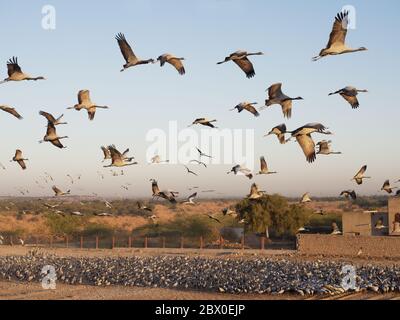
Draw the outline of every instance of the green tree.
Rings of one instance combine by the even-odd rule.
[[[236,204],[236,210],[239,214],[241,219],[245,219],[246,223],[246,229],[250,231],[262,233],[266,232],[268,230],[278,236],[290,235],[294,235],[300,227],[303,227],[311,213],[308,209],[301,205],[297,204],[290,204],[287,199],[279,195],[266,195],[257,200],[253,200],[245,199]]]

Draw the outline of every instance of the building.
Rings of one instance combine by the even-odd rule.
[[[393,197],[395,198],[390,198],[388,204],[389,225],[389,235],[394,236],[400,236],[400,198],[398,197]]]
[[[344,213],[342,218],[343,228],[343,234],[369,236],[400,236],[400,198],[397,197],[393,197],[388,199],[388,211],[386,212],[371,211],[359,212],[348,212]]]

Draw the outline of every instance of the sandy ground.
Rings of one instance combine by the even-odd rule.
[[[56,290],[44,290],[39,283],[23,283],[12,281],[0,281],[0,300],[63,300],[67,299],[74,300],[249,300],[291,300],[314,299],[377,300],[400,300],[400,294],[379,295],[366,293],[346,294],[333,297],[303,297],[295,295],[260,295],[248,294],[236,295],[207,292],[175,290],[159,288],[122,287],[118,286],[106,287],[98,287],[82,285],[77,286],[58,284]],[[55,254],[59,256],[90,257],[125,256],[164,255],[206,256],[210,257],[252,259],[256,257],[267,257],[271,259],[283,259],[302,261],[326,260],[349,261],[349,258],[335,257],[315,257],[300,255],[295,251],[283,250],[208,250],[154,249],[121,249],[107,250],[52,248],[40,248],[43,253]],[[0,246],[0,256],[15,255],[25,255],[33,248],[17,246]],[[353,264],[358,265],[365,264],[386,265],[399,264],[399,261],[369,259],[365,257],[350,259]]]

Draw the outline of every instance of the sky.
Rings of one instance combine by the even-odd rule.
[[[0,78],[7,78],[6,60],[17,55],[23,71],[35,76],[45,76],[47,81],[6,83],[0,86],[0,103],[14,106],[24,118],[21,122],[5,113],[0,113],[2,135],[0,161],[7,169],[0,171],[0,196],[19,195],[19,189],[29,189],[32,196],[52,195],[51,184],[41,183],[45,172],[51,173],[56,185],[77,195],[96,193],[102,196],[151,197],[150,178],[157,179],[161,189],[179,190],[182,197],[190,194],[189,187],[197,186],[202,190],[216,190],[215,197],[246,196],[253,181],[269,193],[297,196],[309,191],[313,196],[336,196],[344,189],[354,189],[360,194],[382,194],[380,189],[385,179],[400,179],[398,138],[400,110],[396,104],[398,96],[399,44],[397,39],[400,26],[398,1],[285,1],[243,0],[167,1],[21,1],[0,2],[1,31]],[[264,155],[276,175],[255,177],[252,182],[244,177],[226,174],[235,163],[214,164],[204,168],[194,165],[189,166],[199,177],[188,175],[182,164],[153,166],[147,164],[146,154],[152,142],[145,139],[152,129],[162,129],[169,138],[168,128],[170,121],[175,122],[179,133],[198,117],[216,118],[219,129],[250,130],[254,136],[253,165],[257,171],[259,156]],[[275,137],[262,137],[274,126],[284,122],[291,131],[309,122],[321,122],[332,131],[333,150],[342,151],[342,155],[319,157],[314,164],[307,163],[299,146],[294,142],[281,146]],[[347,4],[356,9],[356,28],[348,32],[347,43],[353,47],[366,46],[368,51],[311,61],[327,43],[335,16]],[[258,119],[245,112],[240,114],[227,111],[242,101],[258,102],[261,107],[266,97],[266,89],[275,82],[282,82],[284,92],[290,96],[302,96],[304,101],[295,101],[291,120],[284,119],[279,105],[263,111]],[[120,73],[124,61],[114,37],[119,32],[123,32],[137,55],[143,59],[156,58],[167,51],[185,59],[186,75],[180,76],[169,64],[162,68],[157,64],[134,67]],[[122,151],[128,147],[140,165],[125,168],[123,176],[112,177],[109,169],[103,168],[101,146],[114,144]],[[37,114],[40,109],[57,115],[64,113],[68,125],[58,127],[58,134],[70,136],[65,142],[67,149],[60,150],[47,143],[39,144],[45,133],[46,120]],[[217,62],[238,49],[254,52],[262,51],[266,55],[251,57],[257,74],[249,80],[233,62],[216,66]],[[77,103],[77,91],[90,88],[92,100],[98,104],[110,106],[110,110],[98,110],[94,121],[90,122],[85,111],[65,110]],[[370,91],[359,96],[361,108],[354,110],[339,96],[327,97],[329,93],[348,85]],[[47,5],[53,6],[56,14],[54,31],[42,28],[42,8]],[[372,178],[360,187],[350,180],[363,164],[368,164],[368,173]],[[26,172],[10,160],[18,147],[28,159]],[[67,174],[83,177],[71,186]],[[324,140],[326,136],[314,135],[315,141]],[[97,172],[105,173],[105,180],[101,179]],[[199,136],[203,128],[194,127]],[[129,184],[129,190],[121,189],[124,184]],[[211,196],[201,192],[200,197]]]

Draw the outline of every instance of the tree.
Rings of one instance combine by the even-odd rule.
[[[289,235],[294,235],[300,227],[303,227],[310,215],[310,211],[302,205],[296,204],[289,204],[286,198],[279,195],[266,195],[257,200],[253,200],[245,199],[236,204],[236,210],[239,214],[241,219],[245,219],[246,223],[246,229],[250,231],[263,233],[269,230],[278,236]]]

